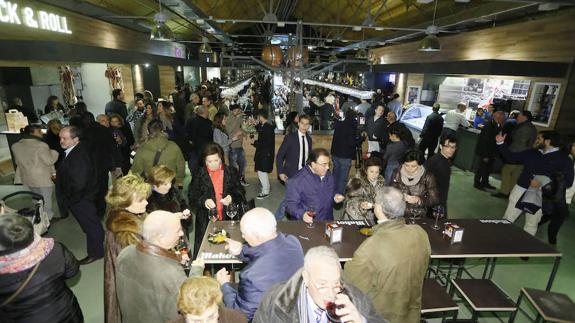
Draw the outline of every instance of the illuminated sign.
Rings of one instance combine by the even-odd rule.
[[[24,25],[28,27],[38,29],[68,34],[72,34],[72,31],[68,27],[67,18],[59,15],[41,10],[35,10],[29,7],[23,7],[19,8],[18,4],[3,0],[0,0],[0,22],[18,25]]]

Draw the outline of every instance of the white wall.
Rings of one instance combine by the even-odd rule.
[[[82,93],[83,94],[84,102],[87,104],[88,110],[96,116],[104,113],[105,106],[111,99],[108,80],[105,76],[105,73],[107,66],[106,64],[92,63],[81,64],[81,71],[83,87],[84,89]]]

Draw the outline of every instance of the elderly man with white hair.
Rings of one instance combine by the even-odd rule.
[[[143,240],[137,244],[126,247],[119,255],[117,260],[116,275],[117,295],[123,322],[147,322],[154,323],[167,321],[178,315],[177,300],[180,287],[187,277],[181,264],[181,260],[172,250],[176,245],[183,233],[181,225],[181,214],[164,211],[154,211],[148,215],[144,221],[142,229]],[[194,275],[203,270],[203,264],[192,269]]]
[[[226,269],[222,268],[215,276],[222,287],[224,303],[226,307],[240,310],[251,320],[260,303],[264,293],[272,286],[285,281],[303,266],[304,253],[300,243],[296,237],[277,232],[276,227],[277,223],[273,213],[263,208],[254,208],[246,213],[241,219],[240,228],[242,235],[248,245],[243,245],[239,242],[227,238],[226,250],[247,264],[239,275],[240,280],[237,289],[230,284],[230,276]]]
[[[342,280],[339,258],[333,248],[325,246],[318,246],[308,250],[304,262],[304,267],[293,275],[287,282],[275,286],[266,293],[252,322],[257,323],[290,323],[294,322],[307,323],[326,323],[333,321],[351,323],[381,323],[387,321],[377,314],[368,297],[363,294],[361,290]],[[328,308],[334,310],[328,312]]]
[[[421,297],[424,276],[427,269],[431,250],[427,234],[419,225],[406,225],[403,216],[405,212],[406,204],[401,191],[391,187],[386,187],[376,194],[374,212],[378,220],[378,225],[373,228],[373,235],[364,241],[355,252],[352,260],[347,263],[343,275],[345,279],[359,288],[371,299],[377,312],[382,315],[391,322],[406,323],[420,323]]]

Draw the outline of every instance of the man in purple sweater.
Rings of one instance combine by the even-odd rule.
[[[513,222],[521,215],[523,211],[515,207],[517,203],[525,191],[530,187],[538,188],[542,184],[533,177],[536,175],[541,175],[549,177],[556,172],[562,172],[565,177],[565,184],[568,186],[572,185],[574,178],[574,171],[572,162],[566,153],[560,150],[561,144],[561,139],[558,133],[554,131],[540,131],[535,142],[536,148],[518,152],[511,152],[504,143],[505,135],[498,134],[496,137],[497,146],[499,151],[503,156],[505,160],[512,160],[520,162],[524,165],[523,169],[516,184],[512,190],[509,197],[509,202],[503,219]],[[535,235],[542,213],[541,209],[534,214],[526,214],[524,230],[532,235]]]
[[[315,219],[318,221],[333,220],[333,203],[340,203],[344,200],[344,196],[340,194],[336,194],[334,180],[333,176],[329,170],[330,160],[330,154],[326,149],[320,148],[312,149],[309,155],[308,164],[292,177],[287,183],[286,201],[288,213],[292,219],[300,219],[307,223],[312,223],[314,220],[314,216],[309,214],[311,210],[315,211]]]

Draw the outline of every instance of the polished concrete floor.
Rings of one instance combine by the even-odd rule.
[[[449,203],[450,216],[454,218],[471,218],[494,219],[501,218],[507,203],[503,200],[491,197],[489,193],[473,189],[473,174],[454,169],[450,188]],[[538,259],[532,258],[527,261],[516,259],[500,259],[497,263],[493,280],[515,300],[518,296],[520,288],[525,286],[535,288],[544,289],[553,265],[552,259]],[[76,277],[69,282],[81,305],[86,321],[90,323],[103,322],[103,259],[81,268],[81,274]],[[575,250],[570,247],[575,245],[575,222],[570,217],[563,226],[558,238],[558,249],[564,254],[552,291],[564,293],[575,299]],[[80,259],[85,256],[85,237],[77,223],[72,216],[56,223],[51,227],[49,235],[62,242]],[[281,201],[284,195],[284,187],[272,178],[272,192],[269,198],[262,200],[256,200],[256,204],[274,211]],[[484,259],[467,262],[467,266],[471,273],[480,274],[483,269]],[[247,189],[248,198],[252,198],[257,195],[259,188],[257,177],[247,179],[251,184]],[[480,322],[498,322],[499,318],[487,314],[480,318]],[[547,241],[546,226],[540,228],[537,237],[544,241]],[[460,302],[460,318],[469,317],[469,313]],[[11,180],[8,176],[0,179],[0,184],[9,184]],[[516,322],[528,322],[524,316],[519,315]],[[12,189],[7,186],[0,187],[0,193]],[[522,226],[524,220],[520,218],[516,224]],[[497,180],[492,180],[492,184],[498,186]],[[341,211],[336,211],[336,217],[341,215]],[[502,318],[506,321],[508,317],[502,314]],[[437,318],[430,321],[439,321]],[[573,214],[575,208],[571,208]]]

